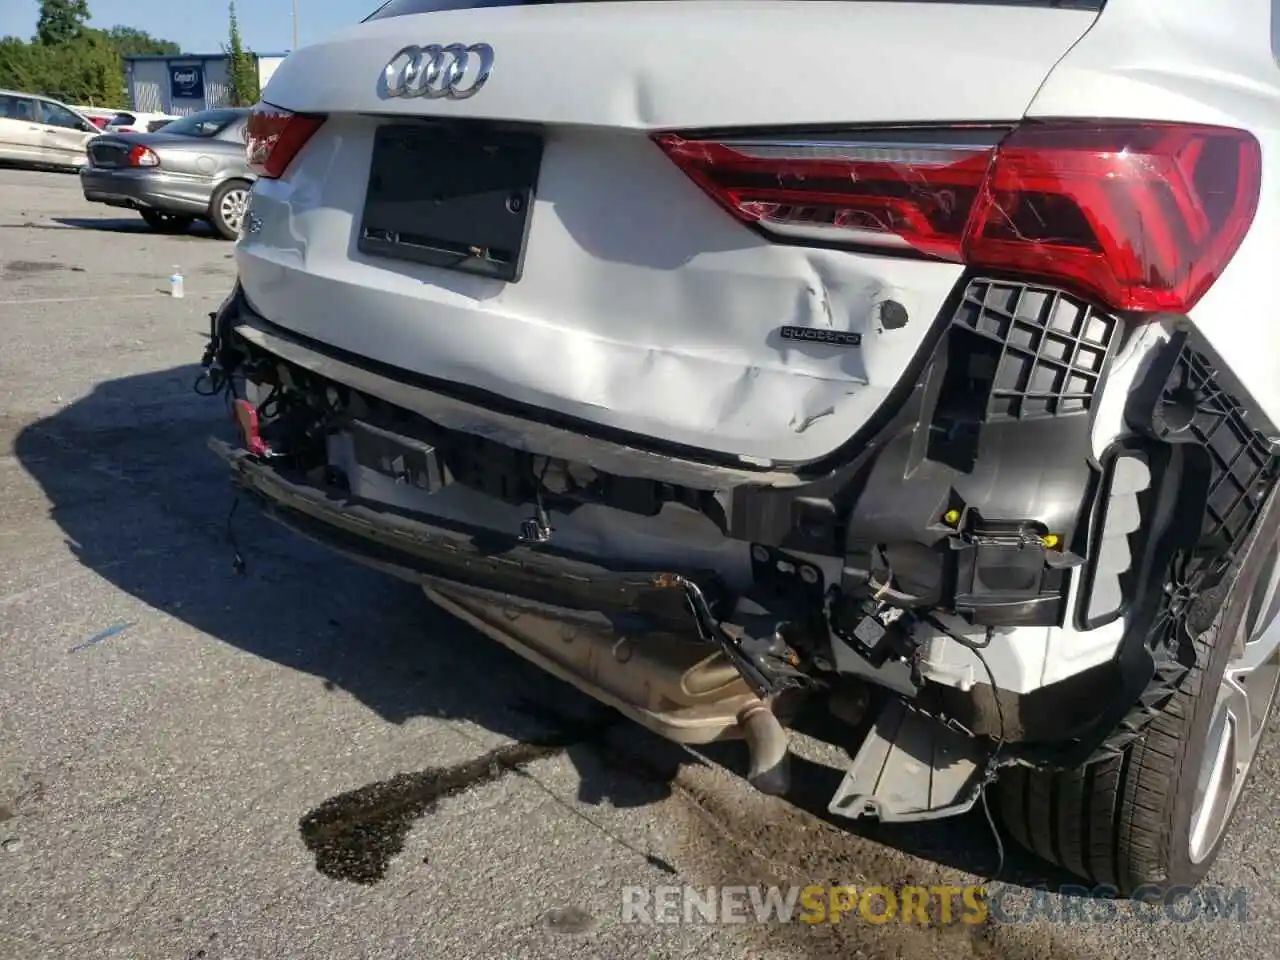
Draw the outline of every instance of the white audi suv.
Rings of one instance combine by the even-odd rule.
[[[250,119],[249,156],[259,174],[237,246],[238,284],[214,316],[202,390],[230,394],[241,441],[210,443],[273,517],[355,559],[421,584],[442,608],[659,733],[690,744],[740,736],[750,748],[749,781],[764,791],[786,793],[788,728],[801,704],[826,702],[848,724],[851,765],[830,803],[833,813],[901,822],[957,814],[988,798],[1020,843],[1088,879],[1126,894],[1199,880],[1213,862],[1259,746],[1280,677],[1277,583],[1280,350],[1272,325],[1280,304],[1280,4],[1275,0],[687,0],[683,1],[391,0],[358,25],[289,56]]]

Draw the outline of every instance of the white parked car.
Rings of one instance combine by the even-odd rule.
[[[0,89],[0,161],[78,169],[87,162],[85,148],[88,141],[100,132],[91,120],[70,107],[50,98],[21,92]]]
[[[1084,877],[1126,893],[1201,879],[1218,853],[1276,697],[1280,438],[1280,177],[1280,68],[1272,41],[1278,6],[1254,0],[1082,0],[561,2],[390,0],[365,22],[288,57],[250,120],[250,157],[259,173],[237,249],[239,283],[218,312],[206,364],[214,388],[236,387],[241,446],[213,445],[276,518],[354,558],[422,584],[443,608],[663,735],[690,743],[741,735],[751,748],[750,781],[768,792],[786,790],[786,725],[804,700],[827,701],[848,726],[852,763],[830,806],[835,814],[908,821],[961,813],[987,797],[1022,844]]]
[[[112,118],[116,117],[119,113],[117,109],[78,105],[72,105],[74,110],[94,123],[99,129],[103,129]]]
[[[165,123],[171,122],[177,118],[168,114],[128,111],[116,111],[106,124],[104,130],[108,133],[142,133],[153,132]]]

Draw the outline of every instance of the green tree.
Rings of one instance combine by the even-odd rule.
[[[179,44],[153,36],[141,29],[117,24],[106,31],[106,36],[121,56],[134,55],[177,55],[182,52]]]
[[[13,36],[6,36],[0,40],[0,87],[12,89],[37,91],[44,80],[44,68],[33,53],[33,45]]]
[[[229,43],[225,49],[228,56],[229,91],[232,106],[253,106],[260,97],[257,57],[245,49],[238,24],[235,2],[231,0],[229,7]]]
[[[68,43],[80,37],[89,18],[88,0],[41,0],[36,31],[36,38],[39,43],[48,46],[54,46]]]
[[[102,33],[87,28],[75,39],[54,45],[27,43],[15,37],[0,38],[0,87],[47,95],[66,102],[110,107],[123,106],[127,102],[122,65],[118,53]]]
[[[45,73],[40,92],[66,102],[105,106],[123,106],[126,101],[125,94],[123,65],[119,55],[105,35],[95,30],[86,30],[72,41],[54,46],[36,46],[37,56],[42,58]]]
[[[120,43],[144,39],[159,43],[144,33],[126,28],[116,28],[116,36],[85,26],[90,16],[87,0],[41,0],[35,38],[28,44],[15,37],[0,38],[0,86],[53,97],[69,103],[111,107],[126,105],[127,95]]]

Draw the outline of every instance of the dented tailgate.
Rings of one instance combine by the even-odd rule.
[[[745,3],[696,2],[565,4],[449,11],[372,21],[288,58],[264,94],[275,105],[329,117],[283,178],[259,181],[238,258],[244,290],[254,309],[276,324],[389,367],[617,430],[756,463],[793,463],[819,459],[850,439],[898,384],[962,271],[955,263],[776,242],[729,216],[652,141],[655,132],[709,128],[766,129],[1017,120],[1054,63],[1093,22],[1091,12],[979,4],[771,2]],[[535,133],[541,150],[518,272],[497,277],[442,267],[423,257],[377,250],[368,228],[371,174],[380,127],[432,118]],[[493,50],[492,74],[473,97],[391,98],[378,79],[404,44],[487,43]],[[424,152],[419,166],[445,162]]]

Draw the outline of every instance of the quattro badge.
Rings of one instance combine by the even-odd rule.
[[[857,347],[861,345],[862,337],[861,333],[818,328],[794,326],[784,326],[779,329],[780,336],[785,340],[818,343],[841,347]]]

